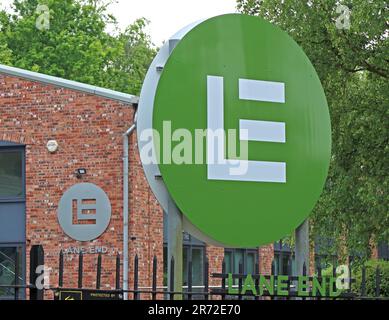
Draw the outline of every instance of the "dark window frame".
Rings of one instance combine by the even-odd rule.
[[[205,243],[201,244],[202,243],[190,243],[188,242],[183,244],[183,255],[186,249],[191,256],[192,254],[192,249],[201,249],[203,252],[203,258],[201,267],[202,277],[202,284],[199,285],[204,287],[205,283],[205,262],[207,258],[207,252],[206,248],[207,248]],[[168,263],[167,258],[168,244],[165,242],[163,245],[163,275],[164,273],[163,281],[163,285],[167,287],[169,282],[168,275]],[[189,255],[186,264],[186,269],[183,264],[183,287],[188,285],[187,281],[188,279],[187,275],[185,276],[184,270],[189,270]],[[201,299],[203,298],[200,293],[204,291],[204,289],[197,289],[195,288],[191,290],[194,292],[199,291],[198,295],[194,294],[191,299]],[[193,284],[193,272],[192,275],[192,286],[197,286],[200,284]],[[184,292],[187,292],[187,289],[184,289]],[[193,269],[193,264],[192,267]]]
[[[247,263],[247,258],[248,254],[254,254],[254,258],[253,273],[256,273],[256,265],[260,266],[259,265],[259,259],[258,248],[224,248],[224,261],[226,265],[226,273],[228,270],[227,263],[231,264],[230,265],[230,273],[235,274],[240,274],[239,269],[239,262],[238,265],[238,270],[235,270],[235,254],[238,252],[242,254],[242,258],[243,274],[248,274]],[[226,298],[228,300],[237,300],[239,297],[232,295],[227,295]],[[237,286],[239,282],[238,279],[234,279],[232,283],[233,285]],[[226,260],[226,255],[229,254],[231,259],[228,263]],[[254,297],[244,297],[243,300],[252,300]]]
[[[207,257],[206,252],[206,247],[205,245],[191,244],[184,244],[183,249],[183,250],[187,250],[189,254],[186,263],[186,270],[189,270],[189,261],[192,260],[192,269],[193,271],[193,259],[192,259],[193,249],[197,249],[202,250],[202,262],[203,262],[201,267],[202,277],[202,284],[199,285],[203,285],[204,285],[205,281],[204,277],[205,273],[205,262]],[[188,285],[187,281],[187,277],[184,277],[184,273],[183,275],[183,284],[184,286]],[[192,282],[193,280],[193,272],[192,274]],[[183,265],[183,270],[185,270],[184,267]],[[192,284],[194,285],[198,285],[199,284]]]
[[[21,261],[19,262],[21,266],[20,274],[19,278],[23,278],[19,280],[19,285],[25,285],[26,283],[26,245],[22,243],[0,243],[0,249],[3,248],[16,248],[17,251],[20,257],[21,257]],[[2,296],[0,294],[0,301],[3,300],[7,300],[14,299],[14,294],[10,295],[6,295]],[[24,299],[26,295],[25,289],[19,289],[19,299]]]
[[[379,243],[377,247],[378,259],[384,260],[385,261],[389,261],[389,243],[388,243],[383,242]]]
[[[26,167],[25,146],[23,145],[10,144],[0,141],[0,153],[2,153],[17,152],[21,154],[22,164],[22,194],[23,195],[14,197],[10,196],[4,197],[0,195],[0,203],[8,203],[25,202],[26,200]]]
[[[292,265],[291,272],[294,273],[296,267],[295,258],[295,253],[289,245],[284,243],[283,241],[278,241],[273,243],[274,253],[273,261],[274,263],[274,271],[276,275],[287,275],[288,273],[287,266],[284,262],[291,260],[292,261]],[[282,260],[285,259],[286,261]]]
[[[234,270],[234,265],[235,267],[234,260],[235,262],[234,256],[236,252],[241,252],[242,254],[243,273],[247,275],[247,255],[250,254],[254,254],[254,264],[253,269],[255,273],[255,265],[258,264],[259,266],[259,261],[258,248],[225,248],[224,251],[224,260],[226,257],[226,253],[230,253],[231,261],[229,261],[231,267],[232,273],[237,274],[239,274],[239,270]],[[228,262],[225,260],[226,266]]]
[[[9,196],[5,197],[0,196],[0,204],[15,203],[26,203],[26,162],[25,145],[0,140],[0,153],[11,152],[17,152],[21,154],[22,166],[22,195],[15,197]],[[22,280],[19,284],[26,285],[26,242],[20,242],[17,243],[13,242],[0,242],[0,248],[16,248],[21,258],[20,265],[21,265],[20,276]],[[25,298],[26,294],[25,289],[19,289],[19,298],[21,299]],[[1,296],[0,300],[8,299],[12,299],[15,297],[14,296]]]

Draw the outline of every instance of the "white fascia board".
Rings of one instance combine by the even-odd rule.
[[[116,100],[126,103],[131,104],[138,104],[139,97],[132,95],[116,91],[87,84],[82,83],[57,77],[47,75],[22,69],[13,67],[7,66],[0,64],[0,73],[1,73],[30,80],[53,85],[56,86],[70,89],[84,92],[90,94],[101,96],[109,99]]]

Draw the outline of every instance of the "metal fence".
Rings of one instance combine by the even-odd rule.
[[[226,262],[222,262],[222,272],[209,274],[209,263],[207,258],[204,264],[204,286],[193,286],[192,261],[189,261],[187,285],[182,288],[174,288],[174,258],[170,264],[171,272],[168,280],[169,286],[158,286],[158,260],[155,256],[152,262],[152,272],[151,287],[141,287],[139,279],[139,257],[135,256],[132,267],[133,277],[132,289],[126,290],[121,289],[121,256],[117,253],[115,270],[111,273],[115,282],[115,288],[109,289],[102,289],[102,253],[98,254],[95,273],[96,284],[93,288],[84,286],[84,256],[82,252],[78,254],[77,287],[68,287],[64,282],[64,275],[68,270],[64,270],[64,253],[60,252],[58,260],[58,282],[56,286],[46,287],[37,286],[37,280],[42,277],[42,273],[37,271],[39,267],[44,265],[44,252],[42,246],[32,246],[30,254],[30,276],[27,284],[20,284],[21,277],[17,261],[15,261],[15,279],[12,285],[0,284],[0,288],[13,289],[15,300],[20,299],[20,293],[27,290],[29,300],[43,300],[47,291],[53,292],[52,297],[57,300],[122,300],[126,292],[130,300],[149,299],[163,299],[167,300],[180,299],[190,300],[194,299],[253,300],[270,299],[275,300],[282,299],[335,299],[327,295],[311,296],[299,296],[295,286],[299,278],[292,274],[292,260],[290,259],[287,266],[288,274],[288,296],[276,294],[264,289],[262,296],[254,295],[252,291],[242,294],[243,281],[247,275],[243,273],[243,263],[239,263],[239,273],[230,274],[226,273]],[[378,267],[375,271],[375,292],[373,297],[366,295],[367,282],[366,267],[362,266],[361,285],[358,292],[351,289],[351,283],[356,282],[352,277],[352,271],[348,272],[350,277],[346,279],[350,284],[350,288],[342,292],[336,299],[389,299],[381,295],[381,271]],[[271,275],[265,275],[266,280],[273,277],[275,283],[279,277],[286,275],[278,274],[273,260]],[[255,273],[251,275],[257,288],[260,283],[259,265],[255,263]],[[320,266],[318,266],[315,278],[320,281],[324,277]],[[218,279],[220,286],[209,286],[210,279]],[[336,277],[336,266],[332,270],[332,275]],[[307,276],[309,282],[313,281],[314,276]],[[308,274],[304,264],[303,275]],[[231,289],[238,289],[236,293],[231,293]],[[228,279],[233,283],[228,284]]]

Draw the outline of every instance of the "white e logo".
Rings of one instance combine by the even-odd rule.
[[[276,162],[220,159],[224,154],[225,147],[223,139],[220,139],[216,145],[212,140],[210,134],[207,134],[207,153],[208,175],[208,180],[225,180],[265,182],[286,183],[286,163],[282,162]],[[240,119],[239,121],[240,141],[259,141],[277,143],[286,143],[286,131],[284,122],[258,121],[258,120]],[[285,103],[285,83],[243,79],[239,79],[239,100],[247,100],[280,103]],[[208,130],[215,132],[219,130],[224,130],[224,89],[223,77],[215,76],[207,76],[207,120]],[[246,167],[244,174],[234,174],[232,173],[237,164],[241,167]],[[215,155],[219,158],[216,164],[213,162]]]

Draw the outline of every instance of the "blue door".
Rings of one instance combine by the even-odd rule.
[[[2,141],[0,141],[0,299],[8,299],[14,297],[14,289],[3,287],[7,285],[25,284],[25,253],[26,231],[25,182],[25,151],[24,146]],[[24,296],[23,290],[20,290],[20,297]]]

